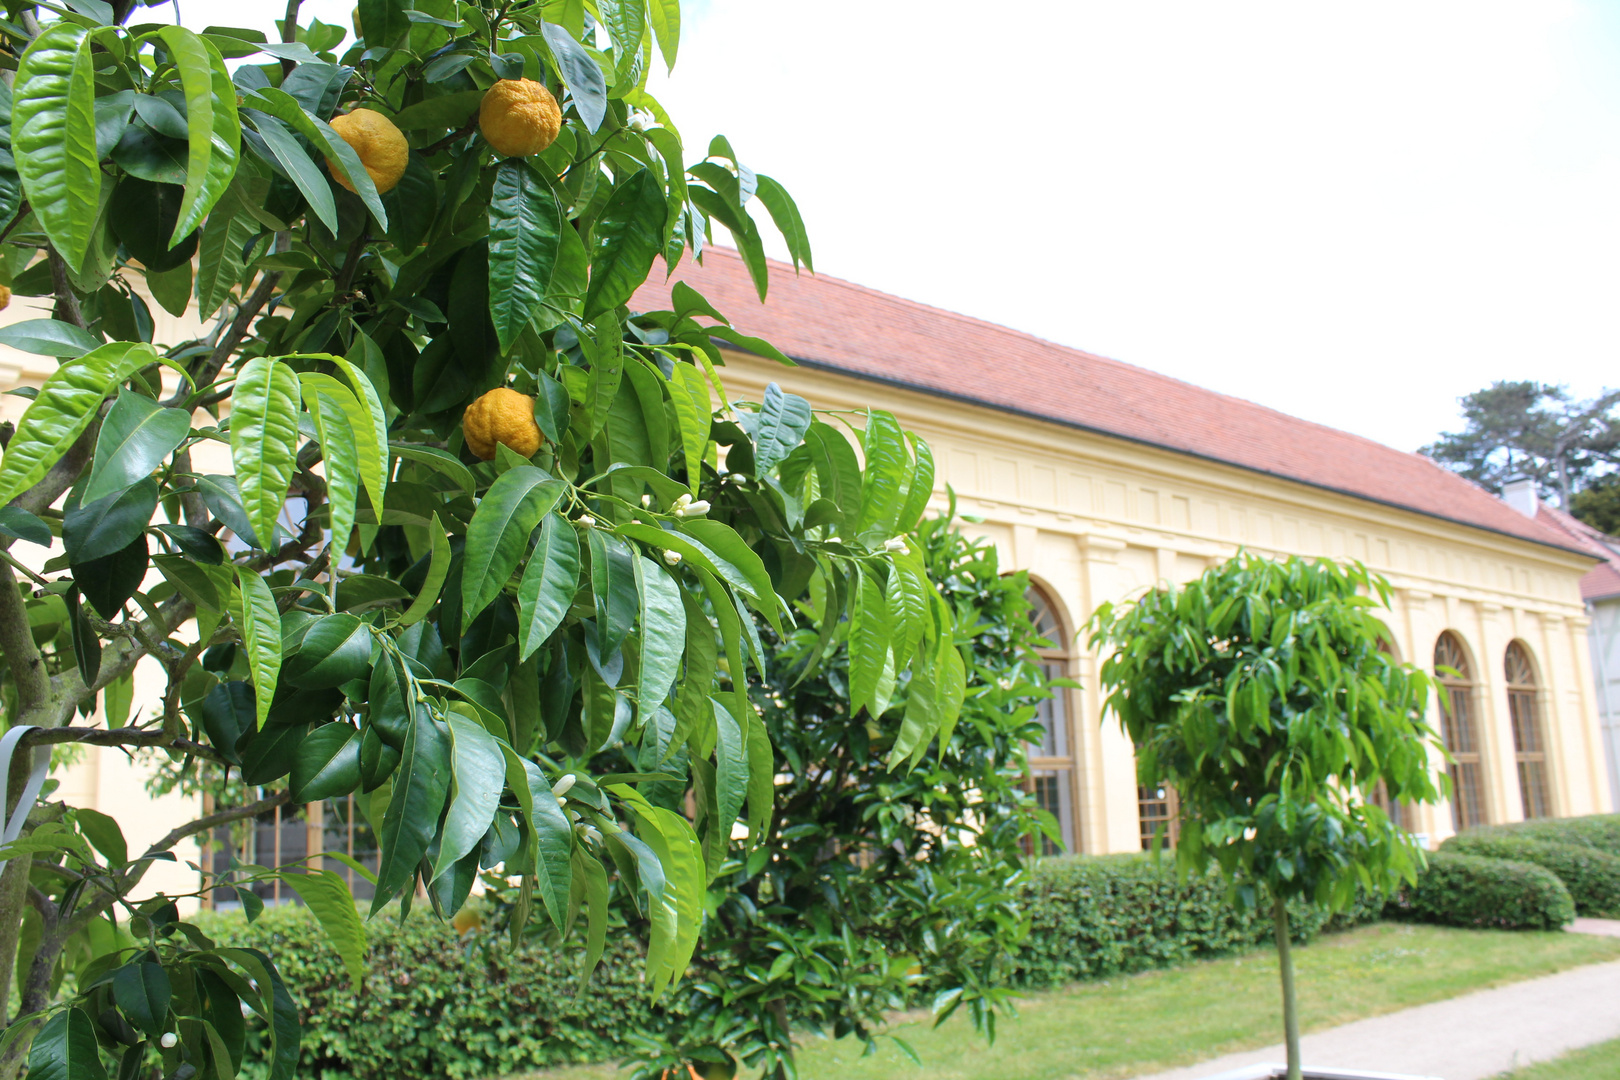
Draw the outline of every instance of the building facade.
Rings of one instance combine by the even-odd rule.
[[[1131,742],[1101,714],[1096,657],[1082,631],[1096,605],[1190,578],[1238,551],[1360,560],[1391,581],[1395,598],[1385,617],[1399,658],[1439,672],[1444,683],[1430,719],[1448,742],[1456,799],[1445,805],[1399,809],[1406,826],[1435,844],[1465,825],[1609,811],[1616,803],[1598,719],[1608,692],[1620,703],[1620,655],[1588,651],[1588,626],[1605,615],[1582,598],[1582,581],[1599,557],[1557,527],[1519,511],[1424,459],[1122,364],[828,278],[800,276],[773,264],[769,303],[761,305],[736,254],[711,248],[702,267],[684,263],[669,282],[645,288],[632,305],[643,310],[666,306],[673,281],[685,279],[744,333],[768,339],[798,362],[793,368],[727,347],[722,377],[732,398],[758,401],[773,380],[823,410],[887,409],[929,442],[937,464],[935,510],[954,492],[967,529],[995,542],[1004,568],[1026,570],[1049,648],[1040,658],[1049,671],[1079,680],[1041,711],[1047,737],[1030,751],[1030,787],[1060,821],[1066,849],[1089,854],[1139,849],[1161,827],[1174,836],[1175,792],[1138,782]],[[136,847],[201,812],[191,799],[145,795],[142,766],[113,752],[93,749],[62,773],[63,791],[73,802],[118,814]],[[263,863],[325,849],[365,856],[368,842],[351,804],[338,801],[261,821],[242,856]],[[0,349],[0,384],[37,386],[55,366],[53,361]],[[178,862],[154,870],[153,883],[176,891],[196,887],[187,863],[216,857],[188,842]],[[135,706],[158,697],[160,674],[139,670]],[[182,340],[194,329],[159,313],[158,340]],[[16,420],[27,401],[0,398],[0,418]],[[39,316],[18,303],[0,322]],[[1610,680],[1594,687],[1594,658]]]

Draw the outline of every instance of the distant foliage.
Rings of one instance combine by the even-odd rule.
[[[1590,846],[1554,842],[1520,836],[1484,834],[1470,831],[1448,839],[1441,848],[1465,854],[1530,863],[1546,868],[1556,875],[1570,892],[1578,914],[1591,917],[1609,918],[1620,917],[1620,858]]]
[[[1570,512],[1581,521],[1610,536],[1620,535],[1620,476],[1608,475],[1593,481],[1573,494],[1569,507]]]

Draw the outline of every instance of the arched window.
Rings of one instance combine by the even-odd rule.
[[[1528,652],[1521,643],[1515,641],[1509,645],[1505,655],[1505,671],[1508,687],[1508,698],[1523,812],[1526,819],[1551,816],[1545,748],[1538,707],[1538,687],[1534,666]]]
[[[1052,696],[1037,705],[1037,717],[1044,730],[1042,742],[1029,745],[1030,786],[1040,806],[1057,820],[1062,841],[1061,847],[1044,836],[1041,842],[1043,855],[1077,851],[1075,765],[1067,689],[1057,687]],[[1048,679],[1066,676],[1070,667],[1069,636],[1054,605],[1039,586],[1031,586],[1026,595],[1030,603],[1029,617],[1043,644],[1036,647],[1041,666]]]
[[[1435,675],[1440,685],[1439,695],[1442,714],[1442,738],[1453,759],[1449,772],[1452,780],[1451,798],[1454,827],[1459,831],[1486,823],[1484,780],[1477,720],[1477,694],[1471,665],[1461,642],[1451,631],[1443,632],[1436,644],[1434,656]]]

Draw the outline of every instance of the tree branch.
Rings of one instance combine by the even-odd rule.
[[[194,385],[199,388],[213,382],[247,333],[253,321],[272,296],[282,274],[278,271],[263,275],[253,292],[243,301],[229,327],[203,365],[194,374]],[[163,403],[167,406],[179,405],[190,393],[183,384],[171,398]]]
[[[43,658],[34,640],[21,594],[10,566],[0,562],[0,646],[18,688],[19,715],[24,716],[45,702],[51,691],[51,680],[45,668]]]
[[[22,744],[29,747],[70,743],[112,747],[160,748],[174,750],[222,764],[226,763],[213,748],[185,738],[169,736],[160,729],[146,729],[130,728],[110,729],[75,727],[60,727],[34,730],[22,738]]]
[[[83,316],[76,293],[73,288],[65,261],[51,244],[46,246],[50,265],[55,301],[53,316],[57,320],[70,323],[88,331],[88,325]]]

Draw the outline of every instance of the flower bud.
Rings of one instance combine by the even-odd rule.
[[[675,511],[676,515],[683,518],[701,516],[707,513],[710,508],[710,503],[702,500],[688,502],[685,506],[678,506]]]
[[[553,794],[560,799],[570,791],[577,781],[577,776],[571,772],[561,777],[552,787]]]
[[[178,1039],[175,1033],[171,1032],[166,1032],[161,1036],[159,1041],[162,1048],[167,1049],[171,1049],[177,1045]]]
[[[651,508],[652,504],[652,496],[649,494],[642,494],[640,501],[641,505],[645,508]]]
[[[683,557],[680,552],[672,550],[665,550],[662,554],[663,561],[668,566],[673,567],[680,564]]]
[[[587,529],[594,528],[596,524],[595,518],[588,514],[582,514],[575,519],[576,523],[582,527]]]
[[[903,554],[910,554],[910,550],[904,537],[895,537],[885,542],[884,547],[885,551],[892,552],[897,552]]]

